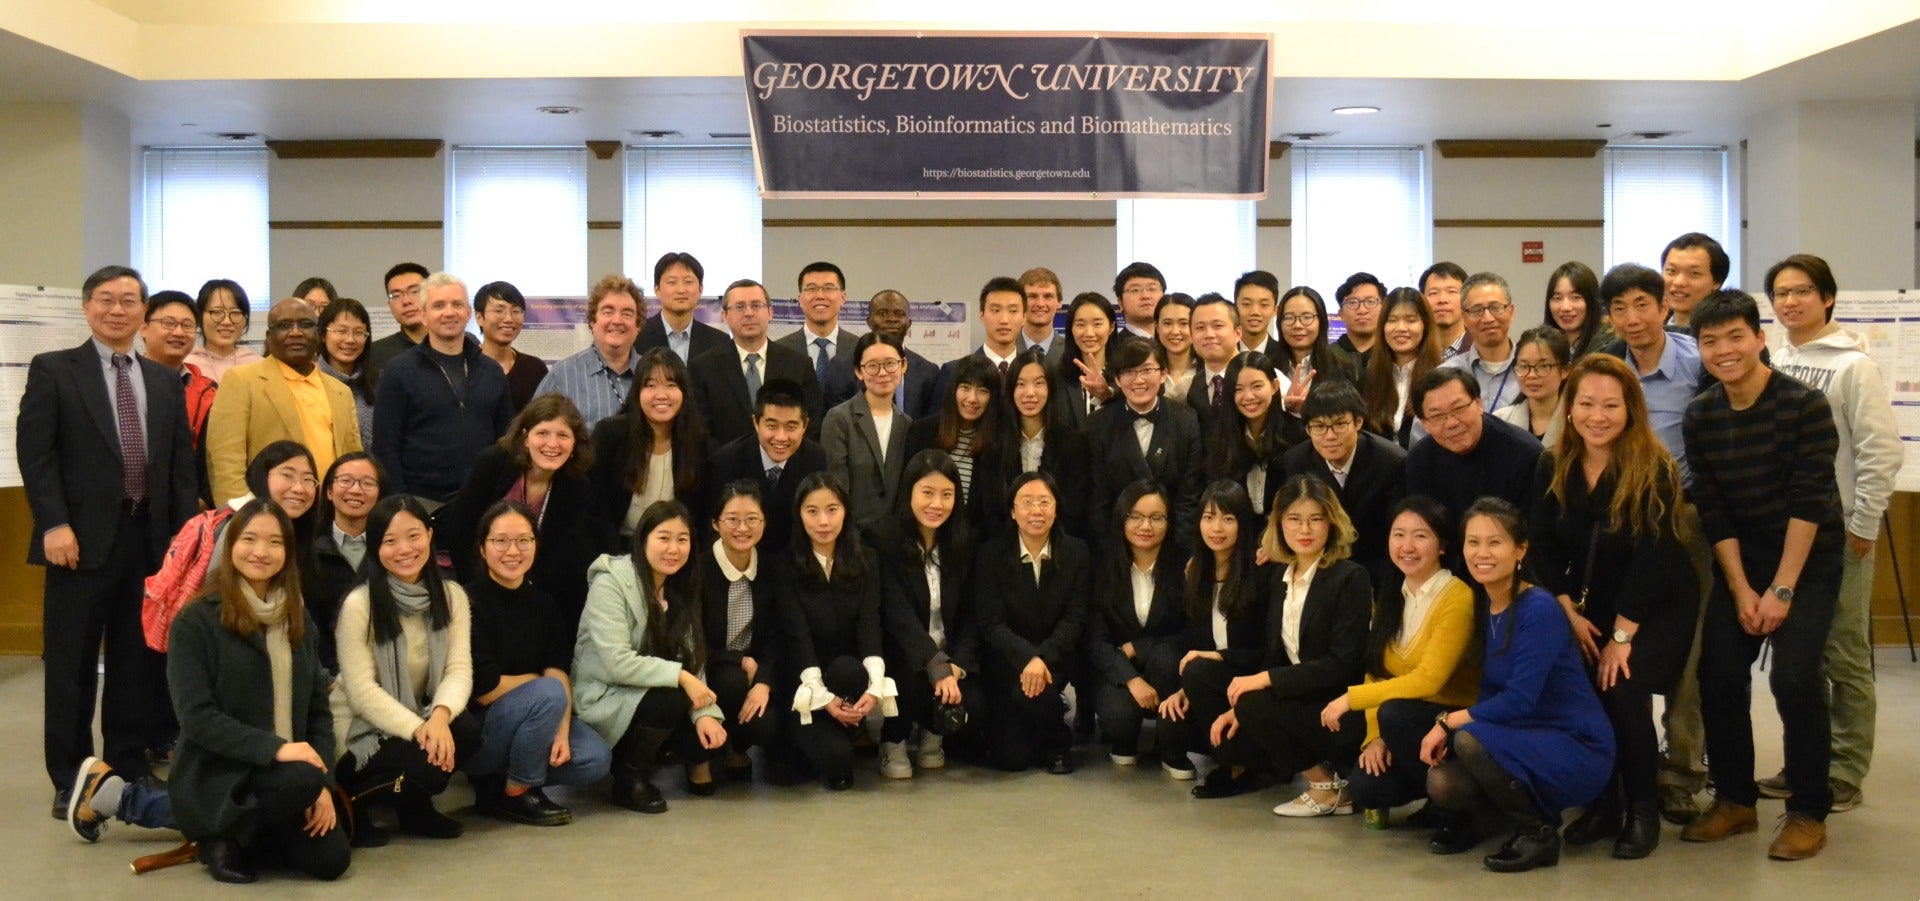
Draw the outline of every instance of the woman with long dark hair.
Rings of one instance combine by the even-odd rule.
[[[1435,803],[1464,817],[1483,809],[1496,809],[1516,821],[1514,836],[1483,863],[1494,872],[1518,872],[1557,864],[1561,848],[1559,825],[1562,811],[1597,796],[1613,769],[1614,735],[1582,665],[1573,637],[1551,593],[1526,582],[1522,567],[1528,548],[1526,523],[1511,503],[1495,498],[1481,498],[1463,516],[1462,557],[1476,585],[1477,643],[1485,650],[1479,701],[1465,709],[1439,714],[1421,744],[1421,760],[1433,768],[1428,775],[1428,793]],[[1455,849],[1464,851],[1472,842],[1463,840]]]
[[[634,385],[619,413],[594,425],[591,438],[594,454],[591,480],[600,504],[600,517],[621,539],[604,550],[620,550],[635,533],[640,515],[655,502],[675,499],[688,506],[690,515],[700,517],[702,463],[710,452],[703,418],[699,412],[692,379],[685,363],[668,347],[656,347],[641,355],[634,368]]]
[[[1061,506],[1058,518],[1063,529],[1075,537],[1090,541],[1092,525],[1088,521],[1091,489],[1090,456],[1086,433],[1072,424],[1067,413],[1070,403],[1061,390],[1061,382],[1047,366],[1044,352],[1031,348],[1018,354],[1009,367],[1005,403],[1009,422],[1016,434],[1006,460],[1010,468],[1002,478],[1002,484],[1010,483],[1014,477],[1024,472],[1046,471],[1060,488]]]
[[[946,385],[948,392],[937,415],[913,421],[908,430],[908,458],[928,448],[946,451],[960,472],[960,502],[969,528],[982,538],[1003,532],[1006,515],[1003,477],[1009,456],[1016,454],[1006,422],[1009,416],[1001,403],[1002,382],[998,368],[981,356],[961,357]]]
[[[1439,334],[1430,309],[1420,291],[1402,286],[1389,292],[1383,307],[1381,323],[1381,350],[1371,355],[1362,385],[1366,406],[1366,427],[1377,434],[1393,439],[1404,448],[1410,447],[1425,431],[1420,425],[1418,412],[1411,409],[1411,387],[1442,362]]]
[[[1137,762],[1143,722],[1158,718],[1162,702],[1180,690],[1179,664],[1185,650],[1187,623],[1184,611],[1185,558],[1169,540],[1171,508],[1164,490],[1152,480],[1140,480],[1123,489],[1115,504],[1109,546],[1127,548],[1127,554],[1115,556],[1097,569],[1087,644],[1090,668],[1094,671],[1099,719],[1110,741],[1110,757],[1115,764],[1129,767]],[[1154,753],[1169,778],[1191,780],[1196,772],[1187,756],[1189,730],[1172,720],[1160,720],[1154,731]]]
[[[1074,298],[1068,308],[1067,319],[1069,343],[1057,366],[1057,375],[1062,386],[1063,412],[1074,428],[1083,428],[1088,416],[1114,398],[1115,388],[1108,376],[1109,363],[1108,356],[1118,333],[1117,318],[1112,302],[1097,292],[1084,292]]]
[[[1601,300],[1599,279],[1591,268],[1578,261],[1570,261],[1560,265],[1551,273],[1547,282],[1543,319],[1546,324],[1561,331],[1567,339],[1572,359],[1576,360],[1603,348],[1615,338]]]
[[[1213,750],[1210,733],[1213,723],[1232,708],[1226,690],[1233,679],[1258,671],[1265,655],[1268,610],[1260,591],[1265,574],[1256,563],[1262,519],[1254,513],[1243,484],[1219,479],[1209,484],[1201,496],[1198,535],[1194,553],[1187,564],[1184,603],[1187,625],[1186,650],[1179,664],[1181,689],[1161,704],[1162,721],[1188,720],[1189,748]],[[1229,797],[1250,789],[1252,780],[1244,765],[1215,756],[1216,767],[1191,792],[1197,798]]]
[[[370,340],[370,318],[365,308],[354,298],[341,298],[327,305],[317,318],[321,341],[317,362],[323,372],[339,380],[350,389],[355,405],[362,446],[372,447],[374,405],[376,396],[373,370],[366,366],[366,355]]]
[[[671,744],[685,769],[691,793],[705,797],[716,792],[708,757],[727,742],[725,716],[705,678],[706,645],[700,623],[699,571],[690,512],[675,500],[656,501],[640,514],[629,555],[602,555],[589,568],[590,587],[574,650],[574,712],[612,746],[612,802],[645,815],[664,813],[668,805],[651,779],[663,751]]]
[[[340,605],[349,590],[366,582],[370,571],[367,526],[372,509],[380,501],[385,472],[367,452],[356,451],[337,457],[320,484],[322,494],[312,545],[312,566],[302,570],[304,604],[320,629],[321,654],[329,672],[339,672],[334,637]]]
[[[468,599],[461,585],[443,579],[433,560],[431,516],[419,498],[405,494],[380,500],[369,516],[366,541],[377,562],[367,584],[355,588],[343,600],[335,633],[345,699],[354,715],[339,769],[340,784],[352,796],[393,802],[401,831],[429,838],[451,839],[463,834],[462,824],[436,811],[432,802],[478,744],[471,719],[456,717],[468,707],[473,677]],[[358,822],[355,840],[362,845],[385,843],[364,815]],[[390,786],[392,791],[372,792],[376,787]]]
[[[780,656],[783,650],[779,619],[775,611],[777,563],[759,552],[766,528],[766,503],[761,481],[743,478],[720,486],[712,528],[718,537],[700,563],[701,618],[707,652],[706,679],[727,719],[726,767],[730,776],[741,781],[751,780],[753,765],[746,753],[752,747],[771,748],[781,724],[779,705],[773,702],[774,687],[783,670]]]
[[[1515,341],[1513,366],[1520,389],[1520,399],[1492,412],[1494,417],[1526,430],[1550,449],[1557,444],[1567,417],[1562,401],[1562,390],[1568,366],[1573,362],[1566,335],[1553,325],[1541,325],[1526,331]]]
[[[1264,516],[1285,478],[1285,451],[1306,438],[1303,420],[1282,410],[1279,403],[1284,384],[1272,361],[1260,352],[1241,352],[1228,365],[1224,382],[1231,395],[1221,414],[1213,420],[1206,462],[1209,478],[1236,481],[1245,487],[1256,514]]]
[[[1156,330],[1155,337],[1165,374],[1163,392],[1167,397],[1184,400],[1190,390],[1195,373],[1199,371],[1199,360],[1193,346],[1190,322],[1194,299],[1185,293],[1173,292],[1163,295],[1155,309]]]

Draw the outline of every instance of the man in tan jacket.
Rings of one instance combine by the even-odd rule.
[[[313,455],[317,477],[323,474],[337,456],[362,449],[352,393],[345,384],[321,372],[315,363],[320,340],[315,313],[306,301],[291,297],[275,304],[268,314],[267,359],[230,370],[210,414],[205,442],[215,504],[249,493],[244,478],[249,461],[261,449],[277,440],[294,440],[307,446]]]

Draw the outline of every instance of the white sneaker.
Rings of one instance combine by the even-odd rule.
[[[946,766],[946,757],[943,747],[943,736],[929,731],[924,733],[917,752],[915,764],[921,769],[939,769]]]
[[[1130,767],[1136,765],[1138,760],[1137,755],[1126,755],[1110,752],[1109,755],[1110,761],[1117,766],[1125,766]]]
[[[913,774],[912,766],[909,760],[905,742],[884,742],[880,744],[879,767],[882,776],[891,779],[910,779]]]
[[[1177,781],[1190,781],[1196,779],[1196,771],[1190,764],[1184,770],[1163,761],[1161,765],[1164,773],[1170,778]]]

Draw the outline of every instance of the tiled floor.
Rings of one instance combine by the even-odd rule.
[[[1212,897],[1474,898],[1482,897],[1920,899],[1920,705],[1920,670],[1902,650],[1881,652],[1879,751],[1863,807],[1830,819],[1830,847],[1813,862],[1770,863],[1764,852],[1779,802],[1762,801],[1762,833],[1711,846],[1684,845],[1670,826],[1653,858],[1635,863],[1610,860],[1606,845],[1570,851],[1557,868],[1504,877],[1483,871],[1476,855],[1441,859],[1424,851],[1424,835],[1408,830],[1368,833],[1358,817],[1284,822],[1268,812],[1287,792],[1276,787],[1253,797],[1198,802],[1154,768],[1117,769],[1092,747],[1081,750],[1081,771],[1070,777],[996,774],[958,766],[907,782],[886,782],[867,769],[852,792],[830,795],[817,788],[728,787],[712,799],[687,798],[674,775],[663,779],[673,810],[650,818],[581,797],[571,826],[540,830],[468,818],[469,834],[451,843],[402,838],[390,847],[359,852],[343,882],[331,886],[273,874],[252,890],[278,897],[440,898],[759,897],[1025,898]],[[173,846],[179,836],[118,825],[97,845],[83,845],[46,811],[51,792],[41,764],[41,667],[35,658],[0,658],[0,783],[6,798],[0,833],[6,863],[0,898],[200,898],[243,891],[217,886],[194,864],[135,878],[127,865],[136,856]],[[1778,733],[1763,679],[1757,681],[1756,716],[1763,734]],[[471,798],[459,780],[440,806],[464,817]],[[1770,773],[1780,760],[1777,738],[1760,742],[1760,766]]]

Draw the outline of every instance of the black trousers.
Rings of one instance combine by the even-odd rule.
[[[1622,786],[1626,800],[1631,803],[1654,803],[1658,801],[1658,779],[1660,767],[1659,741],[1651,708],[1652,691],[1632,679],[1622,679],[1598,695],[1615,734],[1616,746],[1615,774]]]
[[[1101,724],[1110,740],[1112,753],[1132,757],[1138,752],[1141,732],[1146,721],[1159,718],[1157,711],[1141,708],[1126,685],[1101,684],[1094,702]],[[1158,760],[1181,769],[1189,769],[1192,765],[1186,758],[1191,739],[1191,730],[1184,723],[1160,722],[1154,732],[1154,749]],[[1135,673],[1146,681],[1163,700],[1181,688],[1176,657],[1167,659],[1134,661]]]
[[[780,715],[785,706],[781,704],[777,692],[771,693],[765,711],[748,723],[739,723],[739,712],[752,685],[745,672],[739,665],[732,663],[718,663],[708,666],[707,683],[718,699],[717,703],[725,717],[723,724],[728,736],[728,745],[735,753],[742,753],[753,747],[769,748],[777,739],[781,719]]]
[[[339,765],[338,780],[349,796],[357,796],[401,778],[401,791],[390,795],[376,792],[368,797],[374,801],[391,797],[398,802],[417,802],[441,794],[450,783],[452,774],[430,763],[425,752],[413,738],[389,736],[383,739],[374,753],[362,764],[356,764],[351,755],[344,757]],[[481,728],[477,718],[463,712],[449,723],[455,749],[455,770],[462,769],[480,744]]]
[[[806,761],[816,774],[831,780],[851,776],[854,766],[853,727],[844,726],[822,710],[811,711],[810,723],[801,723],[798,711],[791,712],[794,739]],[[851,704],[867,691],[868,675],[860,660],[849,656],[841,656],[822,667],[822,680],[826,688],[837,697]],[[893,717],[883,724],[883,733],[890,728],[897,731],[899,726],[893,723],[901,717]]]
[[[1322,763],[1341,773],[1350,769],[1365,733],[1364,712],[1349,712],[1342,720],[1338,733],[1327,729],[1320,723],[1320,713],[1332,698],[1323,696],[1305,697],[1280,697],[1271,688],[1243,693],[1234,708],[1239,726],[1235,743],[1244,750],[1237,763],[1288,777]]]
[[[935,734],[944,734],[938,713],[942,707],[934,695],[932,682],[925,677],[924,671],[899,670],[894,677],[899,694],[896,700],[901,715],[884,721],[881,740],[889,742],[907,741],[912,727],[917,724]],[[968,717],[968,733],[977,735],[983,730],[989,715],[986,687],[970,673],[968,677],[960,680],[961,707],[965,709]]]
[[[1419,758],[1420,745],[1439,714],[1451,708],[1424,700],[1397,699],[1384,702],[1376,712],[1380,734],[1391,760],[1382,776],[1375,776],[1356,766],[1349,777],[1351,794],[1355,806],[1364,809],[1388,809],[1426,797],[1428,768]]]
[[[1070,750],[1073,733],[1065,722],[1066,703],[1063,692],[1070,679],[1060,672],[1037,696],[1027,697],[1020,687],[1019,674],[1015,672],[996,674],[989,692],[988,759],[994,767],[1009,771],[1019,771],[1035,764],[1042,757]]]
[[[251,795],[258,812],[257,826],[249,846],[259,862],[279,864],[321,880],[334,880],[344,872],[350,864],[350,845],[346,830],[346,811],[335,809],[339,825],[319,837],[309,836],[304,829],[306,810],[313,805],[326,785],[325,773],[309,764],[294,762],[276,762],[248,779],[243,791]]]
[[[691,702],[685,691],[675,688],[650,688],[642,697],[625,732],[612,749],[615,764],[648,768],[655,762],[646,749],[660,747],[659,741],[649,741],[650,731],[656,737],[663,734],[685,766],[694,766],[709,760],[711,752],[702,745],[691,719]]]
[[[1827,688],[1822,661],[1839,589],[1840,560],[1823,561],[1817,551],[1806,563],[1789,615],[1770,636],[1749,636],[1739,624],[1735,604],[1722,577],[1716,578],[1703,623],[1699,681],[1709,767],[1719,799],[1752,807],[1758,796],[1754,775],[1754,742],[1751,715],[1751,667],[1763,644],[1772,644],[1769,683],[1782,724],[1786,782],[1791,793],[1786,809],[1823,821],[1832,802],[1828,779],[1831,754]]]
[[[1180,675],[1181,689],[1185,692],[1189,707],[1187,717],[1188,746],[1212,757],[1219,765],[1246,765],[1247,761],[1237,757],[1239,738],[1227,739],[1219,746],[1212,745],[1210,731],[1214,722],[1231,708],[1226,696],[1228,686],[1235,675],[1227,663],[1209,658],[1194,658]]]
[[[102,758],[125,778],[135,781],[150,772],[144,750],[158,738],[171,703],[165,691],[165,657],[146,646],[140,620],[145,578],[155,570],[147,515],[121,516],[112,547],[100,569],[80,571],[50,566],[46,568],[43,610],[44,710],[44,755],[48,774],[56,788],[69,787],[81,763],[93,753],[93,724],[100,649],[105,644],[105,685],[101,703]]]

